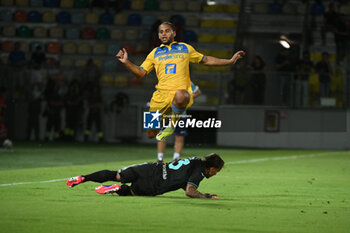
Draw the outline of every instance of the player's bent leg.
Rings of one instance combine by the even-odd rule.
[[[172,103],[174,108],[174,105],[176,109],[181,109],[182,112],[185,111],[186,108],[190,101],[191,96],[187,90],[181,89],[183,90],[177,90],[175,94]]]
[[[95,191],[100,194],[111,194],[116,193],[120,196],[131,196],[135,195],[131,189],[128,185],[123,185],[119,186],[118,184],[113,184],[115,185],[102,185],[95,188]]]
[[[87,175],[83,175],[70,178],[67,181],[67,185],[71,187],[75,187],[74,186],[84,182],[91,181],[101,183],[108,181],[119,181],[120,179],[120,175],[119,177],[118,171],[102,170]]]
[[[177,90],[172,101],[172,116],[171,120],[170,127],[163,128],[157,135],[156,138],[159,141],[164,141],[171,135],[172,135],[175,129],[174,125],[181,117],[187,106],[190,102],[191,101],[191,97],[187,90]]]

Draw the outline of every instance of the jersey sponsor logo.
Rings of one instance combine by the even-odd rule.
[[[163,165],[163,172],[162,175],[164,181],[165,179],[166,181],[167,177],[166,165]]]
[[[161,127],[161,122],[160,118],[161,114],[158,109],[156,112],[144,112],[143,115],[143,128],[146,129],[160,129]]]
[[[170,64],[167,64],[165,67],[165,74],[176,74],[176,64],[174,63]]]

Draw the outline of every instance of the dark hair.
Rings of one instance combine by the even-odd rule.
[[[204,157],[204,160],[203,160],[205,168],[208,168],[213,167],[219,169],[220,169],[224,166],[224,162],[220,156],[215,153],[212,153]]]
[[[164,21],[166,22],[162,22],[158,27],[158,31],[159,31],[159,27],[162,25],[167,25],[171,27],[173,31],[176,31],[176,28],[173,23],[172,23],[168,21]]]

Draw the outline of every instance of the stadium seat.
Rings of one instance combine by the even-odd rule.
[[[43,38],[47,37],[47,29],[43,27],[37,27],[35,28],[34,28],[33,32],[33,36],[37,38]]]
[[[46,60],[46,64],[52,66],[56,66],[57,64],[57,59],[52,57],[48,57]]]
[[[74,66],[78,68],[80,68],[86,65],[86,60],[82,59],[77,59],[75,62]]]
[[[144,10],[144,1],[142,0],[133,0],[131,3],[131,10]]]
[[[23,26],[20,26],[17,30],[17,36],[22,37],[23,37],[27,38],[32,36],[32,32],[30,28],[27,26],[21,25]]]
[[[5,41],[3,42],[2,42],[1,46],[1,50],[5,52],[10,52],[14,50],[14,43],[10,41]]]
[[[74,0],[74,8],[87,8],[88,6],[88,1],[86,0]]]
[[[80,38],[80,30],[76,28],[67,28],[65,32],[65,37],[68,39],[76,39]]]
[[[123,13],[119,13],[115,15],[114,18],[114,24],[119,25],[126,25],[127,23],[127,16]]]
[[[113,15],[107,12],[102,14],[101,13],[99,20],[99,22],[100,24],[109,25],[113,24]]]
[[[145,10],[154,11],[160,10],[159,9],[159,5],[158,0],[145,0]]]
[[[156,19],[155,15],[151,14],[146,14],[142,16],[142,25],[151,26],[153,25],[156,20]]]
[[[108,29],[104,28],[98,28],[96,32],[96,38],[100,40],[105,40],[110,39],[110,33]]]
[[[82,54],[86,55],[87,54],[91,54],[91,46],[88,44],[79,44],[78,49],[78,54]]]
[[[178,14],[176,15],[171,16],[171,20],[169,21],[173,22],[174,21],[178,23],[174,23],[176,24],[174,25],[179,24],[183,26],[185,25],[185,20],[183,16]]]
[[[170,19],[169,15],[158,15],[157,20],[158,20],[162,21],[160,22],[169,21],[169,17]]]
[[[43,7],[43,0],[30,0],[30,6],[33,7]]]
[[[201,42],[206,42],[204,43],[211,42],[215,42],[215,39],[216,35],[214,34],[209,34],[203,33],[205,34],[201,34],[198,36],[198,40],[196,41]]]
[[[269,10],[268,4],[266,3],[254,3],[252,6],[253,12],[259,14],[267,14]]]
[[[282,6],[281,4],[277,2],[272,2],[274,3],[270,3],[268,7],[269,9],[268,13],[271,14],[281,14],[282,12]]]
[[[54,28],[50,28],[49,31],[49,36],[52,38],[63,38],[64,36],[64,32],[63,28],[59,27],[52,27]]]
[[[140,14],[130,14],[128,17],[128,25],[133,26],[137,26],[141,25],[142,22],[142,18]]]
[[[3,36],[8,37],[15,37],[16,35],[16,28],[13,26],[4,26],[2,32]]]
[[[203,12],[225,12],[225,6],[223,5],[207,5],[203,7]]]
[[[70,13],[65,11],[62,11],[58,13],[56,19],[58,23],[63,24],[70,24],[71,22],[71,15]]]
[[[172,10],[172,5],[171,1],[167,0],[162,0],[161,2],[160,0],[159,9],[162,11],[168,11]]]
[[[345,4],[340,6],[339,12],[344,15],[348,15],[346,16],[350,15],[350,4],[349,2],[346,6]]]
[[[30,48],[29,50],[29,44],[26,42],[20,42],[20,50],[26,53],[29,52]]]
[[[210,55],[216,57],[222,58],[231,57],[232,55],[232,51],[228,50],[212,50],[211,52],[210,50]]]
[[[98,22],[98,15],[92,12],[88,13],[85,15],[85,23],[90,24],[97,24]]]
[[[205,20],[201,20],[200,25],[202,27],[225,27],[229,28],[236,27],[237,25],[237,21],[233,20],[225,20],[203,19]]]
[[[117,60],[115,59],[107,59],[106,61],[105,59],[103,66],[104,70],[110,71],[111,70],[116,70],[117,68]]]
[[[143,85],[143,80],[136,77],[130,77],[132,78],[128,79],[128,86],[131,87],[135,88],[142,87]]]
[[[176,11],[186,11],[187,7],[187,5],[186,1],[182,0],[177,0],[179,1],[173,1],[173,4],[172,9]]]
[[[310,12],[312,13],[310,14],[317,15],[323,15],[325,11],[325,8],[323,4],[321,3],[323,2],[314,2],[311,6]]]
[[[63,53],[66,54],[76,54],[77,50],[77,48],[75,44],[71,42],[67,42],[69,43],[64,43],[63,46]]]
[[[297,7],[297,13],[302,15],[306,13],[307,9],[307,8],[306,4],[298,4]]]
[[[27,12],[26,12],[22,10],[19,10],[15,12],[13,16],[13,20],[16,22],[26,22],[28,21],[28,17]]]
[[[102,55],[106,54],[106,49],[107,51],[105,44],[94,44],[93,49],[93,54],[98,55]]]
[[[119,44],[109,44],[107,50],[107,54],[110,55],[115,56],[121,48]]]
[[[133,46],[135,45],[129,44],[124,44],[123,47],[124,48],[128,51],[128,53],[132,55],[137,54],[137,51],[135,47]]]
[[[101,77],[100,82],[103,86],[104,84],[106,85],[111,84],[115,81],[114,80],[112,76],[108,74],[105,74]]]
[[[55,8],[59,8],[60,4],[60,0],[44,0],[44,6],[46,7]]]
[[[297,12],[297,8],[295,4],[289,3],[287,3],[283,5],[282,9],[282,13],[285,14],[295,15]]]
[[[192,27],[196,27],[198,26],[200,21],[199,22],[199,18],[195,15],[188,15],[190,16],[186,16],[185,20],[186,24],[186,26]]]
[[[71,15],[71,23],[74,24],[84,24],[85,22],[85,14],[82,12],[73,12],[75,13]]]
[[[117,86],[122,87],[126,87],[128,83],[128,78],[123,75],[117,75],[114,80],[114,84]]]
[[[30,48],[31,52],[34,52],[39,45],[41,47],[43,51],[45,51],[45,47],[43,43],[41,42],[33,42],[30,44]]]
[[[201,10],[201,1],[194,0],[196,1],[189,1],[187,5],[187,10],[193,12],[200,12]]]
[[[96,36],[94,29],[90,28],[86,28],[82,30],[81,34],[81,38],[86,39],[94,39]]]
[[[224,6],[225,12],[232,13],[239,13],[240,11],[240,6],[238,5],[226,5]]]
[[[13,6],[14,4],[14,0],[1,0],[1,5],[4,6]]]
[[[196,42],[197,40],[197,35],[194,31],[190,30],[185,30],[184,33],[184,40],[187,42]]]
[[[227,43],[234,43],[235,41],[235,36],[233,35],[218,35],[216,40],[218,41],[216,42]]]
[[[56,21],[56,17],[54,13],[52,12],[44,12],[42,18],[44,23],[54,23]]]
[[[28,14],[28,21],[32,23],[37,23],[42,22],[42,16],[40,12],[36,11],[30,11]]]
[[[73,60],[69,58],[64,58],[60,60],[60,65],[63,67],[68,68],[73,66]]]
[[[93,63],[96,64],[100,69],[103,65],[103,63],[101,59],[93,59]]]
[[[138,30],[134,29],[128,29],[125,33],[125,39],[128,41],[133,41],[138,39]]]
[[[124,38],[124,34],[122,30],[120,29],[112,29],[111,32],[111,39],[118,40],[120,40]]]
[[[46,51],[49,53],[57,53],[57,54],[61,52],[61,48],[59,43],[55,42],[49,42],[46,47]]]
[[[25,7],[29,5],[29,1],[27,0],[16,0],[15,3],[15,5],[21,7]]]
[[[60,3],[60,8],[73,8],[74,4],[74,0],[61,0]]]
[[[13,17],[13,13],[9,10],[4,10],[0,11],[0,20],[4,22],[12,22]]]

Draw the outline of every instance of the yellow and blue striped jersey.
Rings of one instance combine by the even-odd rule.
[[[191,95],[192,92],[189,70],[189,63],[199,63],[204,57],[204,55],[196,51],[192,46],[185,43],[179,42],[173,42],[169,45],[162,45],[154,49],[150,52],[145,60],[140,67],[149,73],[154,69],[155,69],[158,80],[156,87],[159,90],[175,91],[176,90],[183,89],[187,90]]]

